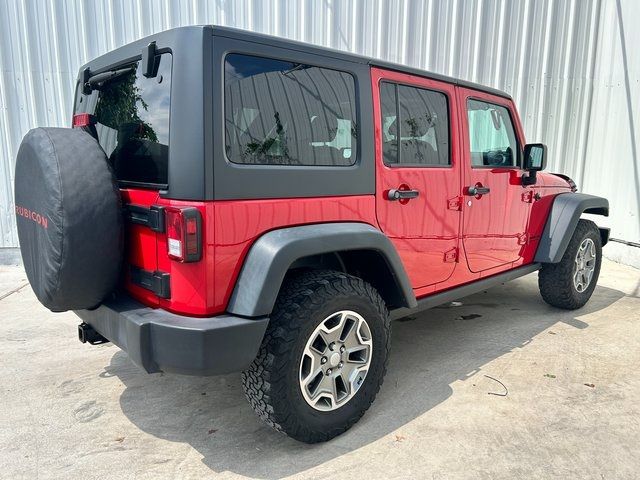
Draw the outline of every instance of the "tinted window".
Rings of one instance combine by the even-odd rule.
[[[518,164],[518,146],[512,122],[507,108],[477,100],[468,100],[468,109],[469,138],[472,166],[487,166],[510,167]]]
[[[380,88],[382,118],[383,156],[385,164],[391,165],[395,164],[408,165],[443,166],[450,165],[449,146],[449,126],[447,102],[446,94],[420,88],[383,82]]]
[[[225,68],[225,149],[230,162],[242,164],[297,165],[320,166],[349,166],[355,163],[357,156],[357,130],[355,104],[355,82],[351,75],[343,72],[302,64],[245,55],[231,54],[226,57]]]
[[[134,64],[129,68],[121,67],[118,75],[100,84],[95,84],[91,95],[84,95],[79,86],[76,104],[76,113],[92,113],[96,119],[95,129],[89,129],[97,138],[113,166],[118,180],[146,184],[167,185],[170,95],[172,56],[168,54],[161,54],[157,77],[147,78],[143,76],[139,62]]]

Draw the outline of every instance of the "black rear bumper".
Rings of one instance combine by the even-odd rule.
[[[267,317],[252,319],[226,315],[205,318],[187,317],[171,313],[161,309],[153,309],[145,306],[126,295],[122,295],[105,302],[95,310],[80,310],[75,312],[81,319],[128,354],[132,361],[149,373],[164,372],[203,376],[228,373],[242,370],[248,367],[257,354],[269,320]]]

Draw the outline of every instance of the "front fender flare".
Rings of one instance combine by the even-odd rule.
[[[582,193],[561,193],[555,197],[551,208],[535,255],[534,262],[545,263],[556,263],[560,262],[572,237],[578,222],[583,213],[589,213],[608,216],[609,212],[609,204],[607,199]],[[608,230],[603,237],[603,246],[608,238]]]
[[[370,225],[362,223],[326,223],[284,228],[268,232],[255,241],[247,255],[228,305],[227,311],[232,314],[249,317],[265,316],[271,313],[284,278],[290,266],[298,259],[318,254],[354,250],[373,250],[383,256],[394,276],[388,281],[395,281],[401,293],[406,308],[414,308],[417,302],[407,275],[395,247],[383,233]]]

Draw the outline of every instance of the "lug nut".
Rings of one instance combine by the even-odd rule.
[[[330,367],[328,370],[327,368],[326,374],[327,376],[331,375],[332,371],[332,370]]]
[[[344,345],[342,347],[341,345],[340,352],[343,353],[344,353],[346,349]]]
[[[332,352],[335,348],[335,344],[333,341],[332,343],[330,343],[329,348]]]
[[[342,368],[343,367],[343,363],[341,362],[338,364],[338,368]]]
[[[322,357],[321,360],[321,364],[325,364],[327,362],[327,358],[326,357]]]

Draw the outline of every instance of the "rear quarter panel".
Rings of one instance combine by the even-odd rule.
[[[377,228],[375,213],[375,199],[373,195],[359,195],[339,197],[222,201],[212,202],[213,208],[212,222],[207,224],[207,236],[215,239],[214,246],[214,261],[213,298],[209,313],[213,314],[223,312],[227,305],[247,253],[255,240],[266,232],[279,228],[315,223],[325,223],[338,221],[367,223]]]

